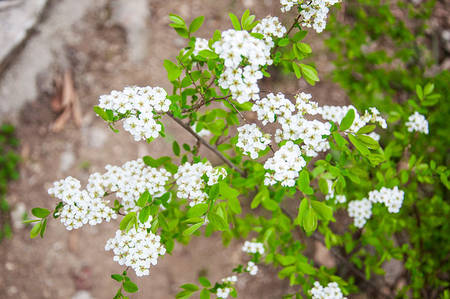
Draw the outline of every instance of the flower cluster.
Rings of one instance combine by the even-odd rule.
[[[327,287],[323,287],[317,280],[315,283],[314,281],[314,286],[309,292],[312,297],[312,299],[347,299],[343,295],[337,283],[335,282],[328,283]]]
[[[278,18],[279,17],[273,17],[269,16],[265,18],[264,18],[253,28],[252,32],[257,33],[263,34],[265,39],[272,39],[272,36],[278,37],[280,38],[284,36],[287,30],[286,29],[281,23]]]
[[[357,200],[349,202],[348,209],[348,213],[350,217],[354,218],[354,225],[359,228],[362,228],[370,217],[371,217],[372,213],[372,202],[369,200],[365,198],[361,199],[363,200]]]
[[[350,132],[355,133],[361,128],[365,126],[369,123],[378,123],[383,129],[387,128],[386,120],[382,117],[380,113],[375,107],[371,107],[365,111],[364,115],[360,116],[355,107],[351,105],[349,106],[326,106],[319,107],[319,113],[323,119],[332,121],[338,124],[340,124],[342,120],[349,110],[352,109],[355,111],[355,117],[353,122],[350,128],[345,132]]]
[[[227,175],[225,168],[213,168],[209,162],[203,163],[201,162],[193,164],[187,162],[179,167],[177,172],[174,176],[178,188],[177,197],[184,199],[189,199],[190,201],[189,205],[192,206],[204,202],[208,196],[204,191],[205,185],[211,186],[218,183],[219,180],[225,178]],[[209,179],[206,183],[204,179],[205,175]]]
[[[236,146],[242,149],[244,153],[248,155],[253,159],[258,158],[259,151],[266,149],[267,145],[270,144],[270,137],[263,135],[260,129],[254,124],[247,124],[238,128],[238,141]]]
[[[327,16],[329,11],[329,7],[339,2],[341,0],[312,0],[301,5],[302,10],[300,12],[303,21],[301,25],[309,28],[312,27],[317,33],[321,33],[325,29]]]
[[[244,269],[251,275],[255,275],[257,274],[259,269],[258,270],[258,266],[252,261],[249,261],[246,268]]]
[[[222,279],[222,283],[223,285],[222,287],[217,289],[217,294],[216,292],[217,298],[227,299],[232,290],[231,286],[235,284],[237,281],[237,276],[235,275],[233,275]]]
[[[345,203],[346,201],[347,200],[345,195],[336,195],[334,192],[333,186],[333,182],[331,180],[327,180],[328,192],[326,196],[325,195],[326,200],[329,200],[334,198],[337,203]]]
[[[231,29],[222,32],[222,37],[220,41],[215,42],[212,46],[219,57],[223,59],[225,68],[218,81],[220,87],[230,90],[233,98],[240,103],[248,102],[252,99],[259,99],[259,88],[256,82],[264,76],[259,67],[272,64],[270,56],[270,51],[274,44],[270,39],[262,40],[256,38],[252,36],[246,31],[238,31]]]
[[[108,240],[105,247],[105,251],[113,250],[114,254],[114,260],[120,264],[130,267],[135,271],[137,276],[149,275],[149,270],[152,265],[156,265],[158,257],[164,255],[166,251],[165,247],[160,242],[160,238],[159,236],[147,231],[147,229],[151,227],[151,215],[150,218],[145,225],[139,222],[137,229],[134,227],[127,232],[119,230],[116,233],[115,237]]]
[[[79,228],[84,224],[88,223],[92,225],[100,223],[104,220],[108,221],[117,217],[116,213],[106,205],[110,202],[102,198],[109,192],[115,192],[116,197],[120,199],[125,211],[139,211],[136,202],[140,195],[147,189],[152,196],[158,196],[163,194],[166,190],[165,186],[171,175],[164,169],[157,169],[146,166],[142,159],[126,162],[122,167],[108,165],[104,168],[108,171],[102,174],[98,173],[94,173],[89,176],[88,183],[85,190],[81,190],[81,185],[79,181],[71,177],[55,182],[53,187],[48,190],[49,194],[54,196],[62,201],[64,205],[61,211],[60,216],[61,221],[69,230]]]
[[[111,110],[115,116],[119,116],[121,118],[125,118],[124,125],[124,129],[132,134],[135,140],[139,141],[142,139],[157,138],[162,128],[161,124],[157,123],[155,115],[162,112],[168,112],[171,101],[167,99],[167,94],[165,90],[159,87],[135,87],[125,87],[123,91],[113,91],[108,95],[102,95],[99,99],[99,107],[105,110]]]
[[[242,248],[243,251],[250,254],[254,254],[258,253],[262,255],[265,251],[263,243],[257,242],[245,241],[245,242]]]
[[[193,53],[194,55],[198,55],[200,51],[204,50],[208,50],[209,49],[208,40],[203,38],[196,38],[195,40],[195,44]]]
[[[373,203],[382,203],[386,205],[390,213],[398,213],[402,205],[404,197],[404,191],[401,190],[400,191],[397,186],[391,189],[384,187],[382,187],[379,191],[377,190],[370,191],[368,195],[369,200]]]
[[[408,122],[406,122],[406,126],[407,126],[409,132],[417,131],[425,134],[429,134],[428,123],[428,122],[424,116],[420,114],[416,111],[416,112],[408,117]]]
[[[53,187],[48,190],[48,193],[59,199],[64,203],[59,215],[61,223],[65,225],[68,230],[77,229],[86,224],[95,225],[100,223],[104,220],[109,221],[116,218],[117,216],[111,208],[107,206],[108,201],[102,199],[104,192],[98,196],[97,192],[91,188],[87,190],[81,190],[81,186],[80,181],[70,176],[62,180],[53,183]],[[90,181],[93,180],[91,175]]]
[[[282,186],[294,187],[295,183],[295,180],[302,168],[306,166],[306,162],[301,155],[301,151],[299,146],[295,144],[291,141],[288,141],[285,145],[281,146],[279,150],[275,152],[274,156],[266,161],[264,165],[264,169],[271,170],[275,173],[266,173],[264,183],[266,185],[273,185],[280,181]]]
[[[281,7],[281,11],[283,12],[287,12],[291,10],[293,6],[299,3],[299,0],[280,0]]]

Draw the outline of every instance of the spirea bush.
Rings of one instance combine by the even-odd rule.
[[[197,17],[189,25],[179,16],[170,14],[171,26],[187,42],[174,60],[163,60],[172,91],[153,86],[133,86],[101,96],[94,111],[116,132],[119,124],[138,142],[151,142],[157,138],[165,138],[165,122],[169,117],[197,140],[194,144],[172,143],[173,155],[156,158],[146,156],[119,166],[106,165],[104,173],[93,173],[84,184],[72,176],[58,181],[48,190],[55,203],[55,209],[33,208],[31,237],[43,236],[49,219],[56,218],[69,230],[110,221],[119,228],[104,247],[124,271],[110,276],[120,284],[114,298],[127,298],[125,294],[139,291],[127,274],[133,270],[137,276],[158,275],[157,261],[173,251],[175,242],[187,245],[192,237],[220,232],[225,246],[234,238],[242,242],[242,251],[248,255],[248,262],[229,270],[231,275],[213,283],[200,276],[197,283],[183,284],[176,298],[188,298],[195,294],[202,299],[237,297],[235,282],[243,275],[258,276],[259,266],[265,264],[277,268],[279,279],[287,279],[296,290],[283,298],[341,298],[363,292],[379,298],[409,297],[422,298],[448,298],[448,229],[449,206],[446,197],[449,186],[445,158],[433,159],[433,154],[422,152],[434,137],[434,124],[428,122],[431,103],[436,106],[440,98],[431,79],[418,83],[409,101],[398,103],[393,111],[373,100],[367,105],[330,106],[300,89],[296,95],[286,94],[281,90],[261,91],[261,79],[280,69],[313,85],[320,79],[314,65],[303,62],[313,51],[304,40],[309,26],[319,33],[324,30],[330,9],[338,2],[329,0],[295,1],[280,0],[281,12],[296,11],[298,15],[285,25],[274,15],[258,20],[247,9],[240,18],[230,13],[232,28],[215,32],[210,39],[196,37],[195,33],[203,23],[205,17]],[[304,252],[314,242],[322,242],[337,260],[337,267],[329,268],[321,265]],[[383,264],[393,259],[400,261],[406,280],[402,286],[385,281]],[[221,163],[214,165],[198,153],[203,146],[220,159]],[[442,246],[438,256],[432,256],[434,246]],[[332,35],[331,45],[335,46],[340,40]]]

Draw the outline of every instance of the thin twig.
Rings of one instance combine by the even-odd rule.
[[[212,146],[205,140],[201,137],[188,125],[184,123],[179,119],[175,117],[174,117],[172,113],[168,112],[167,115],[171,118],[186,130],[210,150],[223,160],[226,164],[239,173],[243,176],[245,175],[244,171],[238,168],[228,159],[219,151],[214,147]]]

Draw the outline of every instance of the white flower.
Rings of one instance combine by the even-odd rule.
[[[262,255],[265,251],[263,243],[257,242],[255,242],[245,241],[244,246],[243,244],[242,250],[247,253],[252,254],[258,253]]]
[[[246,268],[246,271],[249,272],[250,275],[256,275],[258,272],[258,267],[254,262],[250,261],[249,261]]]
[[[190,201],[189,205],[192,206],[204,202],[208,196],[204,191],[204,189],[207,185],[211,186],[218,183],[219,180],[224,179],[227,175],[225,168],[213,168],[209,162],[192,164],[187,162],[179,167],[177,172],[174,176],[178,188],[177,197],[185,199],[189,199]],[[203,178],[205,174],[208,178],[208,182],[206,183]]]
[[[408,121],[406,124],[407,127],[409,132],[417,131],[425,134],[429,134],[428,123],[428,122],[424,116],[420,114],[416,111],[415,113],[409,116]]]
[[[272,41],[272,36],[278,37],[280,38],[284,36],[287,30],[286,29],[281,23],[277,17],[274,17],[268,16],[264,18],[253,28],[252,32],[257,33],[263,34],[265,39]]]
[[[123,113],[129,116],[125,118],[123,126],[125,130],[131,133],[136,141],[145,140],[151,138],[157,138],[163,127],[155,121],[155,114],[169,111],[170,101],[167,97],[165,90],[159,87],[125,87],[123,91],[113,91],[108,95],[102,95],[99,99],[99,107],[105,110],[111,110],[115,116]]]
[[[314,286],[309,292],[312,297],[312,299],[347,299],[343,295],[341,290],[336,282],[332,282],[330,283],[325,287],[323,287],[318,281],[314,281]]]
[[[244,154],[249,155],[253,159],[258,158],[258,153],[266,148],[269,143],[270,145],[270,140],[268,136],[262,134],[259,128],[254,124],[247,124],[238,128],[238,143],[235,145],[243,150]]]
[[[209,48],[208,44],[208,40],[206,39],[200,38],[196,38],[195,41],[195,45],[193,53],[194,55],[198,55],[200,51],[204,50],[208,50]]]
[[[374,203],[378,203],[377,202],[385,204],[387,206],[390,213],[398,213],[402,205],[404,197],[404,191],[401,190],[400,191],[397,186],[391,189],[384,187],[382,187],[379,191],[375,190],[371,191],[368,196],[370,201]]]
[[[166,251],[165,247],[160,242],[160,237],[151,232],[147,232],[147,228],[150,228],[151,215],[149,221],[145,225],[139,222],[137,231],[135,227],[131,228],[127,233],[118,229],[114,238],[108,240],[105,246],[106,251],[112,250],[114,254],[114,261],[117,261],[121,265],[129,266],[135,271],[137,276],[149,275],[149,270],[152,265],[156,265],[158,257],[164,255]]]
[[[365,198],[361,199],[363,200],[359,200],[351,201],[348,206],[348,212],[350,217],[354,218],[354,223],[356,227],[361,228],[365,225],[366,221],[371,218],[372,212],[372,202],[369,200]]]

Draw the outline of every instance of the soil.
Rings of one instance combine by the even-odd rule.
[[[149,154],[155,157],[165,155],[171,148],[169,140],[175,138],[190,143],[195,142],[182,129],[168,119],[163,119],[169,136],[168,140],[160,138],[150,144],[134,142],[127,132],[114,133],[91,111],[100,95],[128,85],[148,85],[169,88],[162,60],[173,57],[184,43],[169,26],[168,13],[176,13],[191,21],[195,16],[206,15],[205,23],[197,35],[204,37],[212,36],[214,30],[231,28],[227,13],[231,11],[239,15],[248,7],[260,18],[270,14],[280,16],[278,1],[210,1],[206,0],[176,1],[149,0],[150,13],[144,58],[139,63],[129,57],[130,46],[125,29],[112,20],[113,7],[110,2],[85,14],[66,41],[64,54],[67,64],[53,66],[48,75],[53,76],[64,69],[72,72],[82,111],[81,127],[77,127],[70,119],[61,132],[55,133],[49,128],[59,115],[51,110],[52,88],[43,89],[37,98],[21,110],[17,130],[21,145],[22,162],[20,168],[20,179],[10,185],[8,200],[14,207],[24,203],[27,211],[36,206],[51,208],[57,203],[46,192],[52,182],[70,175],[86,182],[89,173],[102,170],[106,164],[120,165],[125,162]],[[117,222],[95,226],[86,226],[78,230],[68,232],[58,221],[50,221],[45,238],[28,239],[30,227],[16,227],[13,238],[0,243],[0,298],[111,298],[119,285],[110,278],[110,274],[120,272],[124,269],[112,260],[112,253],[104,251],[104,243],[113,235],[118,226]],[[223,248],[219,234],[211,238],[195,237],[187,247],[177,245],[172,255],[167,255],[152,269],[149,277],[135,279],[141,290],[129,298],[173,298],[182,283],[196,282],[198,275],[207,275],[211,281],[217,281],[229,275],[236,264],[246,261],[246,257],[241,251],[243,240],[234,240],[228,248]],[[284,294],[296,291],[286,282],[278,279],[276,270],[264,266],[255,278],[247,276],[237,283],[239,298],[279,298]],[[326,80],[312,89],[303,82],[279,75],[265,83],[267,89],[294,93],[300,89],[311,91],[320,103],[345,103],[345,95]],[[328,58],[321,51],[321,39],[311,32],[309,40],[317,56],[321,76],[329,70]],[[219,162],[210,152],[202,152],[214,162]],[[50,5],[47,15],[54,13],[54,5]],[[282,19],[289,23],[292,16],[284,15]]]

